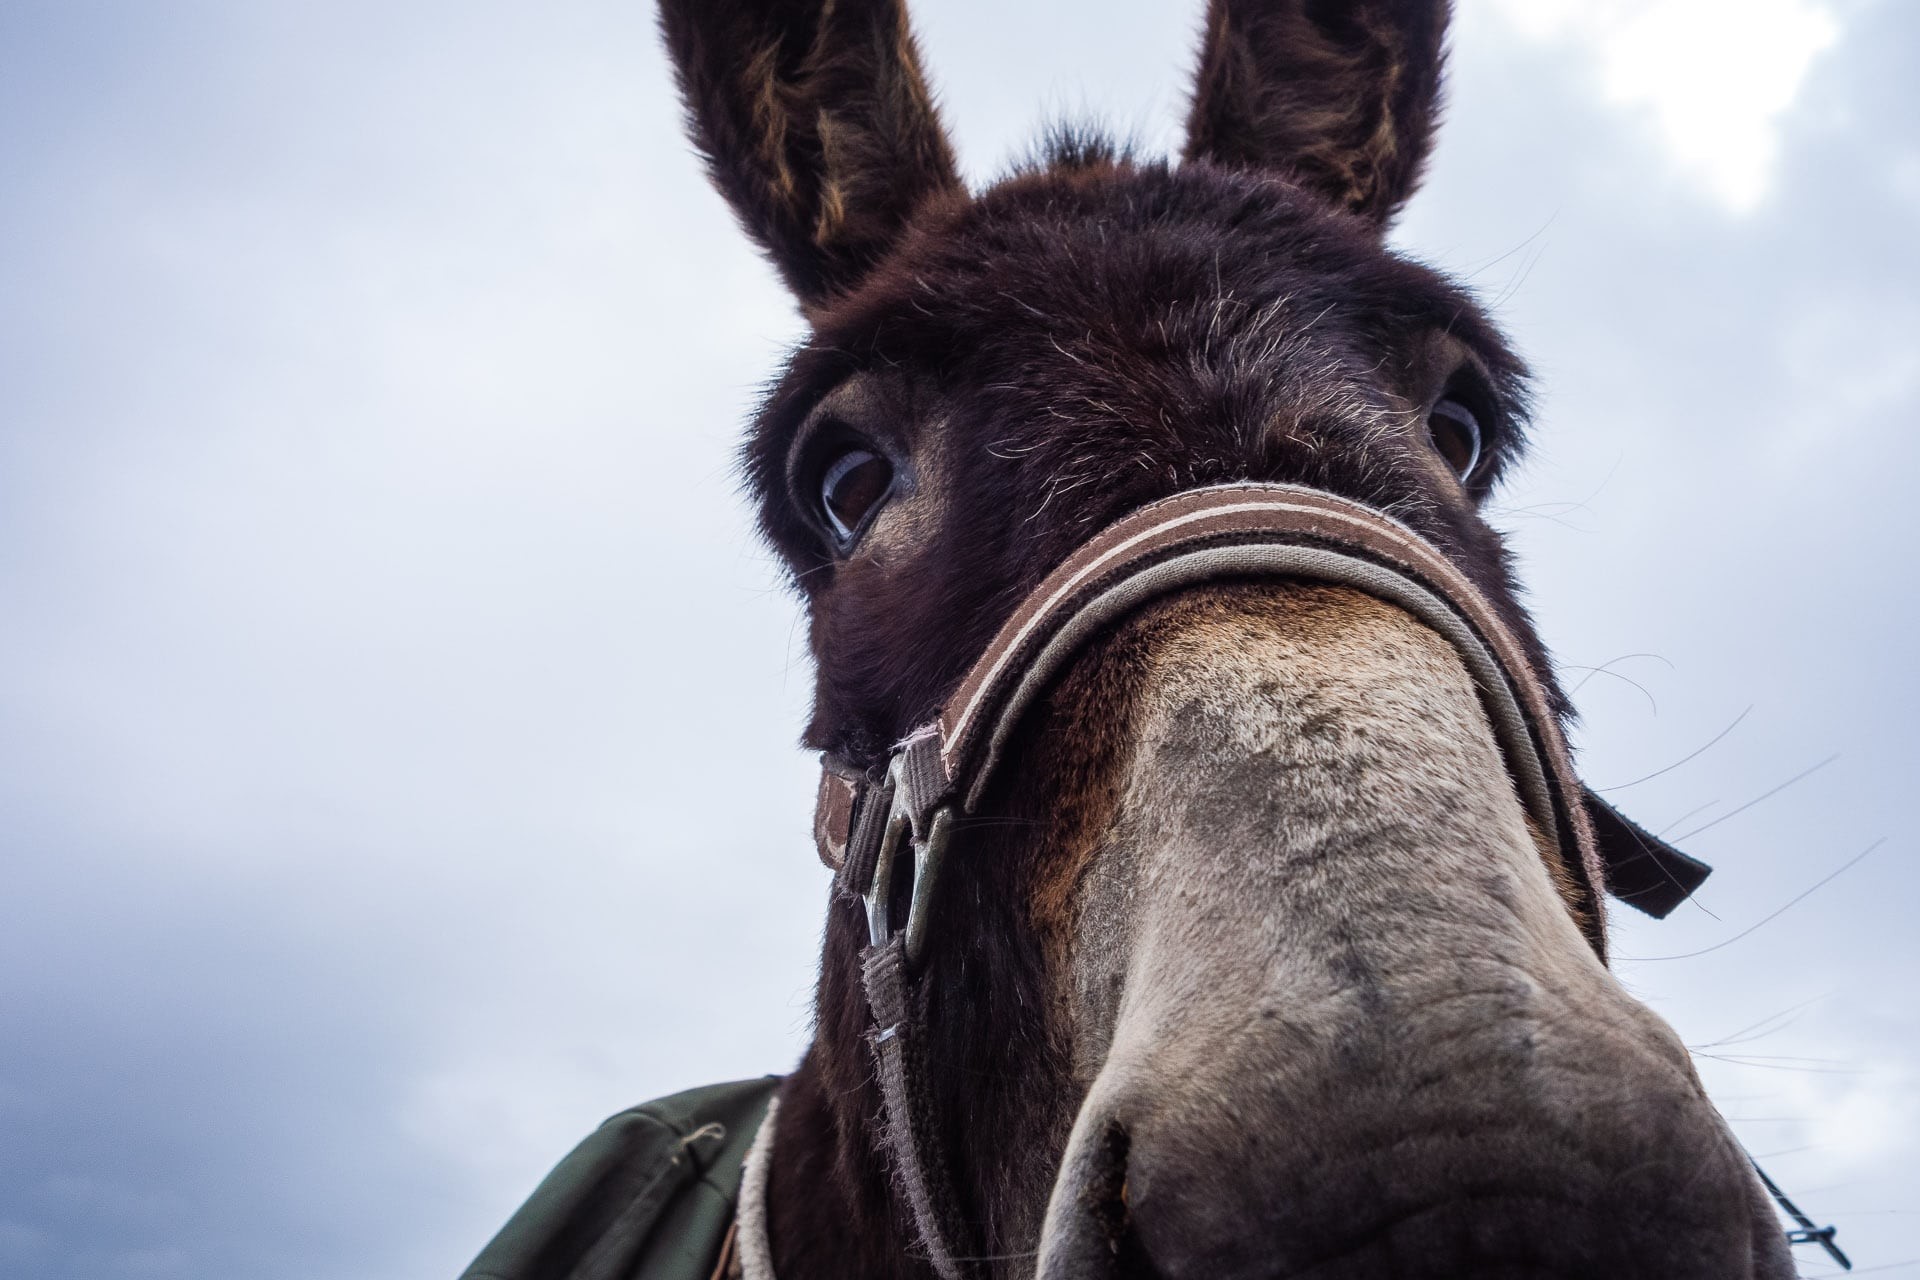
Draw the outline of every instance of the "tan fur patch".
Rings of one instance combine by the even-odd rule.
[[[789,109],[785,101],[785,90],[778,73],[778,48],[770,45],[759,50],[747,61],[741,78],[754,130],[752,139],[755,156],[764,167],[770,194],[789,207],[799,200],[799,180],[789,161],[788,150]]]
[[[1200,799],[1228,830],[1252,823],[1280,845],[1339,814],[1340,839],[1373,840],[1366,832],[1399,828],[1453,833],[1446,849],[1399,848],[1378,859],[1381,873],[1401,880],[1366,887],[1366,896],[1474,897],[1491,874],[1531,923],[1525,928],[1577,966],[1597,966],[1570,913],[1577,887],[1563,867],[1542,860],[1548,845],[1530,830],[1470,678],[1445,642],[1394,608],[1347,589],[1302,586],[1289,588],[1214,588],[1178,597],[1135,619],[1074,671],[1053,698],[1043,750],[1060,779],[1032,897],[1035,916],[1049,934],[1073,936],[1071,965],[1084,973],[1108,963],[1084,953],[1121,945],[1107,930],[1113,884],[1088,894],[1088,875],[1151,879],[1173,831],[1191,831]],[[1253,760],[1248,785],[1262,788],[1262,760],[1290,760],[1291,778],[1318,777],[1292,812],[1264,790],[1237,796],[1219,777]],[[1203,722],[1213,764],[1173,765],[1170,744]],[[1274,894],[1321,893],[1324,887],[1275,885]],[[1242,860],[1234,865],[1258,883],[1266,874]],[[1188,779],[1166,775],[1177,767],[1201,771]]]

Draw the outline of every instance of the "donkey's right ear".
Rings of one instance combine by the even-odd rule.
[[[961,187],[951,152],[923,79],[902,0],[661,0],[661,23],[687,111],[690,132],[719,190],[772,260],[804,307],[810,308],[857,284],[896,240],[917,206],[930,196]]]

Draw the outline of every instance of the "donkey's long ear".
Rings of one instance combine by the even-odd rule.
[[[1448,0],[1211,0],[1189,124],[1186,158],[1284,170],[1341,206],[1384,225],[1413,192],[1429,148],[1438,107]]]
[[[923,81],[902,0],[661,0],[661,25],[674,62],[694,141],[707,160],[713,180],[752,236],[763,246],[803,305],[810,306],[857,283],[897,237],[915,207],[930,194],[959,187],[953,157]]]

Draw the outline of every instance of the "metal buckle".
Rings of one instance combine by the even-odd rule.
[[[951,832],[953,814],[951,806],[942,806],[929,817],[925,832],[915,828],[903,774],[904,757],[896,756],[890,764],[886,789],[890,809],[869,886],[864,898],[872,947],[884,946],[893,935],[890,902],[894,869],[902,838],[911,840],[914,879],[905,929],[904,947],[908,963],[917,964],[924,950],[930,915],[932,890]]]

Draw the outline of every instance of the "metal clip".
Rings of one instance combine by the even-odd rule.
[[[894,871],[903,838],[912,842],[913,880],[903,947],[909,964],[917,964],[924,950],[930,915],[932,890],[951,832],[953,813],[950,806],[943,806],[932,813],[923,832],[913,824],[912,797],[904,777],[904,756],[896,756],[890,765],[887,785],[889,812],[869,886],[864,898],[872,947],[879,948],[894,934],[890,911]]]
[[[1792,1200],[1788,1198],[1750,1155],[1749,1160],[1764,1186],[1778,1205],[1796,1222],[1797,1228],[1786,1232],[1789,1245],[1812,1243],[1820,1245],[1836,1265],[1850,1272],[1853,1264],[1834,1240],[1838,1229],[1834,1224],[1819,1228]]]

